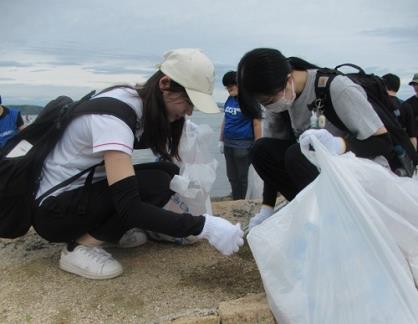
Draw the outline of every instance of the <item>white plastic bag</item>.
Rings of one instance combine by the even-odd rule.
[[[182,161],[174,161],[180,168],[180,175],[174,177],[170,185],[170,189],[176,192],[170,199],[164,208],[179,213],[189,213],[196,216],[201,215],[205,213],[212,214],[212,208],[210,198],[210,191],[215,180],[216,176],[217,161],[210,152],[208,138],[213,135],[212,129],[207,125],[199,125],[195,124],[189,120],[186,120],[179,146],[179,155]],[[195,238],[192,236],[185,238],[176,238],[161,233],[147,232],[152,239],[173,242],[180,244],[189,244],[194,242]]]
[[[245,199],[249,200],[254,199],[258,199],[262,198],[263,190],[263,185],[264,185],[263,181],[254,168],[252,164],[251,164],[249,168],[248,175],[248,184]]]
[[[210,151],[208,138],[213,137],[213,130],[207,125],[198,125],[186,119],[186,121],[181,139],[179,149],[179,153],[181,160],[176,162],[180,169],[180,176],[184,177],[189,181],[189,185],[187,189],[178,193],[189,208],[189,212],[194,215],[200,215],[204,213],[212,214],[212,210],[210,198],[210,192],[213,184],[216,178],[216,171],[218,163]]]
[[[416,180],[396,177],[390,171],[371,161],[357,158],[351,152],[340,156],[333,156],[314,138],[315,155],[307,155],[321,170],[320,175],[284,208],[251,231],[248,240],[262,277],[263,282],[271,309],[279,323],[344,324],[392,323],[403,324],[418,323],[418,294],[412,278],[410,266],[417,265],[418,234],[417,225],[418,197]]]

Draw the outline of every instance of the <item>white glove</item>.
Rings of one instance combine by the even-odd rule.
[[[315,136],[327,149],[331,153],[337,155],[344,153],[346,149],[346,146],[344,141],[341,137],[337,137],[333,136],[330,132],[324,129],[309,129],[302,133],[299,138],[299,142],[302,150],[304,149],[309,152],[309,147],[312,143],[311,136]]]
[[[223,141],[219,141],[218,144],[218,148],[220,153],[223,154],[224,154],[224,143]]]
[[[273,213],[273,207],[263,206],[262,207],[259,212],[250,219],[248,227],[248,230],[251,231],[251,229],[257,225],[261,224],[263,221],[270,217]]]
[[[234,225],[225,219],[220,217],[214,216],[208,214],[204,214],[205,219],[205,223],[202,232],[196,237],[199,239],[207,239],[211,245],[224,255],[229,256],[238,251],[240,246],[244,244],[243,236],[244,234],[239,223]]]

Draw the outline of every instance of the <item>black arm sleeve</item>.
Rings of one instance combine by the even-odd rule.
[[[346,137],[347,151],[351,151],[360,157],[367,158],[374,158],[380,155],[387,157],[389,157],[393,147],[392,141],[388,133],[383,134],[371,136],[364,140],[359,140],[351,136],[347,138]]]
[[[412,106],[407,103],[403,102],[405,103],[402,103],[400,108],[401,114],[404,120],[404,125],[401,125],[406,128],[405,129],[409,137],[416,137],[417,135],[417,131]]]
[[[113,202],[119,215],[128,227],[137,227],[142,229],[154,231],[177,237],[185,237],[191,235],[196,235],[200,234],[203,228],[205,220],[204,216],[194,216],[190,214],[180,214],[172,212],[142,201],[139,193],[137,180],[135,176],[131,176],[123,179],[115,183],[110,186]]]

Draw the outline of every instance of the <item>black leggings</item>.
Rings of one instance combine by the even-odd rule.
[[[263,199],[263,204],[269,205],[274,207],[278,191],[289,201],[293,199],[297,194],[317,177],[318,171],[316,167],[308,161],[301,151],[299,145],[293,141],[270,138],[260,138],[255,143],[251,152],[251,161],[255,169],[264,182]]]
[[[52,242],[70,242],[87,233],[99,240],[108,241],[117,241],[128,230],[141,224],[140,218],[148,217],[148,222],[152,224],[154,218],[161,221],[161,217],[153,217],[153,215],[136,215],[132,217],[122,219],[116,211],[109,186],[106,179],[90,185],[88,191],[85,186],[61,194],[56,197],[50,195],[36,210],[33,221],[33,226],[39,235]],[[169,188],[169,184],[174,175],[178,174],[179,170],[176,165],[166,162],[159,162],[134,165],[135,173],[138,183],[139,194],[142,202],[160,207],[164,206],[168,201],[173,193]],[[164,229],[165,224],[154,224],[155,228]],[[158,213],[160,209],[153,209],[154,213]],[[194,221],[197,217],[186,217]]]

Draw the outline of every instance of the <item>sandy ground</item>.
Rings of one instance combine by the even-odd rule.
[[[214,311],[221,301],[233,300],[249,293],[258,293],[263,291],[261,279],[247,243],[235,256],[225,257],[220,254],[205,241],[188,246],[149,242],[143,246],[131,249],[109,249],[113,256],[123,264],[124,275],[111,280],[97,281],[85,279],[62,271],[58,268],[58,260],[62,244],[50,244],[31,231],[24,237],[14,240],[0,240],[0,323],[155,323],[187,314],[209,314]],[[232,221],[247,224],[249,216],[257,210],[258,202],[238,201],[213,202],[214,214],[222,215]]]

